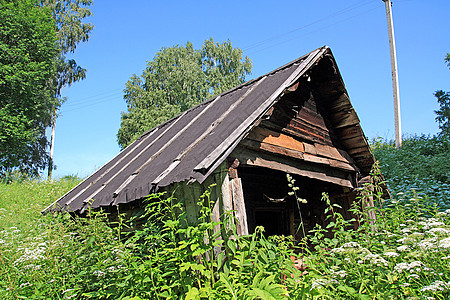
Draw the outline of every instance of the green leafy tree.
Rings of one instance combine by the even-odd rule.
[[[126,84],[124,98],[127,104],[128,112],[122,112],[120,128],[117,135],[119,145],[124,148],[144,132],[213,96],[219,94],[244,82],[246,75],[251,73],[252,64],[248,57],[242,58],[242,51],[238,48],[233,48],[230,41],[216,43],[212,38],[204,42],[201,49],[194,49],[193,44],[189,42],[184,46],[177,45],[169,48],[162,48],[148,64],[141,76],[133,75]]]
[[[89,7],[92,3],[92,0],[40,0],[42,6],[50,8],[55,22],[56,34],[60,49],[60,53],[57,59],[57,75],[54,79],[55,91],[54,96],[61,105],[66,99],[61,97],[61,89],[85,78],[86,76],[86,70],[77,64],[74,59],[67,59],[66,56],[69,53],[74,53],[76,48],[79,43],[88,41],[90,31],[93,29],[93,25],[89,23],[83,23],[84,19],[92,15]],[[48,178],[51,178],[52,171],[54,167],[53,159],[50,155],[48,163]],[[53,110],[52,121],[52,126],[56,126],[56,120],[58,113],[58,106]]]
[[[88,6],[93,2],[90,0],[0,0],[0,162],[0,178],[13,170],[18,170],[35,176],[48,165],[49,159],[47,152],[48,144],[45,131],[55,120],[57,110],[64,101],[60,93],[62,87],[67,86],[85,77],[86,70],[77,65],[74,59],[66,59],[66,54],[74,52],[78,43],[87,41],[92,25],[83,23],[83,19],[91,15]]]
[[[434,94],[440,106],[440,109],[435,111],[436,115],[437,115],[436,120],[439,124],[439,128],[441,129],[441,133],[443,134],[450,135],[450,122],[449,124],[450,116],[450,92],[446,92],[441,90],[437,90]],[[445,58],[448,67],[450,68],[450,54],[448,53]]]
[[[62,88],[85,78],[86,76],[86,70],[77,64],[74,59],[69,59],[65,56],[69,53],[74,53],[76,48],[79,43],[88,41],[89,35],[93,28],[92,23],[83,23],[84,19],[92,15],[89,7],[92,3],[92,0],[41,0],[41,5],[51,9],[56,31],[56,35],[60,49],[57,67],[58,75],[55,79],[56,90],[55,97],[60,98],[60,93]]]
[[[6,1],[2,0],[0,4],[0,142],[0,176],[15,168],[31,173],[35,173],[46,165],[47,158],[46,153],[47,141],[45,134],[45,128],[51,124],[51,113],[60,103],[53,97],[56,88],[52,80],[57,74],[57,64],[55,59],[59,52],[54,23],[50,9],[37,6],[36,0]]]

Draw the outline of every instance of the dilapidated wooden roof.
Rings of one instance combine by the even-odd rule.
[[[328,117],[342,146],[350,155],[361,173],[366,176],[375,160],[359,125],[359,120],[351,104],[331,51],[328,47],[322,47],[265,75],[243,84],[220,95],[212,98],[145,133],[110,161],[46,209],[83,212],[90,206],[94,208],[127,203],[142,198],[171,184],[186,181],[197,181],[201,183],[214,171],[261,120],[284,94],[295,88],[301,78],[310,77],[320,89],[321,97],[326,103]],[[322,60],[321,67],[317,67]]]

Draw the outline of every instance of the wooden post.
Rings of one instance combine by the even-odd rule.
[[[238,235],[248,235],[248,228],[246,211],[243,192],[241,178],[236,178],[231,180],[232,191],[232,195],[234,207],[234,212],[237,222],[236,226]]]
[[[230,185],[231,189],[232,201],[234,211],[234,215],[237,221],[236,227],[238,235],[248,235],[248,227],[246,211],[243,190],[242,186],[242,182],[240,178],[238,178],[238,174],[237,169],[240,163],[238,159],[231,160],[230,166],[228,170],[230,177]]]
[[[393,86],[394,108],[395,130],[395,140],[397,149],[402,145],[401,127],[400,104],[399,95],[398,74],[397,67],[397,62],[395,41],[391,8],[392,5],[391,0],[383,0],[385,3],[387,19],[389,33],[389,37],[391,60],[392,76]]]
[[[54,143],[55,135],[56,117],[57,113],[57,109],[55,109],[55,110],[52,117],[52,124],[51,139],[49,156],[48,175],[48,180],[51,180],[52,178],[52,173],[54,166],[53,161]]]

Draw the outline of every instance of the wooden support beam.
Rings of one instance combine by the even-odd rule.
[[[240,178],[236,178],[231,180],[231,185],[233,202],[234,206],[234,212],[237,222],[236,227],[238,236],[244,235],[248,235],[248,227],[246,211],[244,198],[241,179]]]

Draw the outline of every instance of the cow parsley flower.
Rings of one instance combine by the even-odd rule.
[[[418,261],[414,261],[410,263],[403,263],[405,262],[399,263],[394,267],[394,271],[400,273],[401,273],[404,271],[410,271],[411,273],[415,271],[420,271],[421,269],[424,265],[422,262]]]
[[[385,252],[384,255],[384,256],[389,258],[394,257],[398,257],[399,255],[398,253],[391,251],[387,251],[389,252]]]
[[[382,257],[378,254],[369,253],[364,257],[363,258],[364,261],[369,261],[369,262],[378,266],[388,266],[388,262]]]
[[[449,230],[445,228],[440,227],[437,227],[430,229],[426,231],[427,234],[434,235],[450,235],[450,230]]]
[[[434,293],[438,291],[445,291],[449,289],[450,289],[450,283],[446,283],[442,281],[438,280],[427,286],[421,287],[423,288],[419,291],[425,292],[426,291],[430,291]]]
[[[402,252],[406,252],[410,250],[410,247],[406,245],[401,245],[403,246],[398,246],[397,249],[397,251]]]
[[[344,278],[348,275],[346,271],[345,270],[341,270],[337,271],[332,270],[331,272],[331,276],[334,278],[341,277],[339,278]]]
[[[436,243],[436,238],[433,238],[429,239],[423,240],[417,243],[417,246],[422,249],[425,250],[427,250],[435,248],[436,246],[435,241]]]
[[[442,239],[439,243],[439,247],[442,248],[446,249],[450,248],[450,237],[448,238]]]
[[[361,248],[360,244],[356,242],[348,242],[344,244],[341,246],[344,248]]]
[[[310,289],[311,291],[314,289],[320,289],[320,288],[328,286],[334,284],[339,284],[339,282],[337,280],[333,279],[329,279],[329,280],[321,278],[319,278],[312,282],[312,284]]]
[[[105,272],[104,272],[100,270],[95,270],[93,273],[93,275],[96,275],[97,277],[101,277],[105,276]]]

